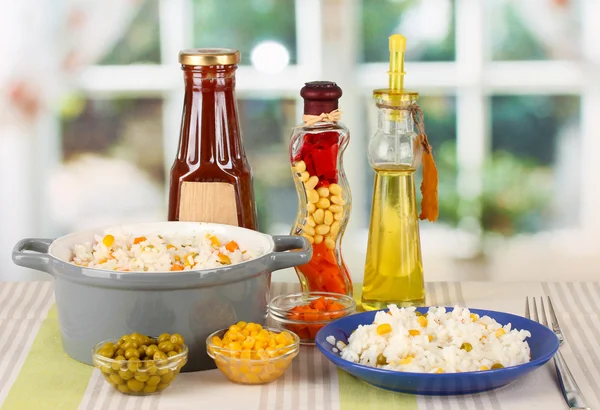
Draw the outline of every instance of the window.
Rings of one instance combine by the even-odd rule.
[[[420,91],[428,135],[435,151],[440,172],[440,225],[423,224],[423,237],[441,226],[468,233],[479,242],[486,232],[507,235],[572,227],[600,231],[600,198],[582,188],[600,173],[600,162],[594,158],[600,147],[594,136],[600,131],[600,97],[599,56],[600,27],[592,16],[600,15],[600,3],[593,0],[503,0],[484,2],[465,0],[360,0],[345,2],[322,0],[229,0],[147,0],[126,34],[98,65],[89,68],[80,79],[79,96],[66,105],[62,122],[63,154],[66,162],[85,145],[114,158],[125,157],[164,193],[165,179],[176,150],[182,98],[182,79],[176,65],[176,53],[183,48],[206,46],[236,47],[242,50],[237,92],[246,149],[255,173],[257,198],[262,231],[286,234],[294,219],[297,203],[288,168],[287,147],[292,126],[299,122],[302,106],[298,91],[304,82],[317,79],[335,79],[344,90],[342,120],[351,128],[352,140],[344,160],[354,196],[353,212],[345,246],[353,247],[349,253],[363,254],[371,201],[372,175],[363,151],[374,129],[371,90],[386,85],[387,36],[401,30],[408,38],[406,87]],[[278,43],[287,50],[287,65],[275,73],[267,73],[250,58],[254,49],[265,40]],[[146,158],[136,155],[142,136],[158,148]],[[164,200],[156,210],[164,210]]]

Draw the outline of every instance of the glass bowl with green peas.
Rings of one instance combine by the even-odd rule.
[[[99,343],[93,348],[93,363],[101,372],[106,381],[122,393],[132,395],[148,395],[160,392],[170,386],[179,373],[182,367],[187,363],[188,349],[181,335],[164,333],[156,338],[134,333],[130,335],[125,335],[118,339],[107,340]]]

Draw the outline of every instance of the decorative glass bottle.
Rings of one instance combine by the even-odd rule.
[[[392,303],[401,306],[421,306],[425,304],[425,291],[418,218],[433,220],[437,219],[437,172],[423,126],[421,110],[417,103],[419,93],[403,90],[403,59],[405,40],[403,36],[395,35],[390,38],[390,85],[388,89],[374,90],[373,95],[378,108],[378,129],[370,141],[368,151],[369,162],[375,173],[374,190],[362,295],[362,307],[366,310],[381,309]],[[423,160],[424,183],[421,188],[423,193],[423,212],[418,216],[415,183],[415,172]]]
[[[343,259],[341,249],[342,239],[348,220],[351,207],[351,198],[349,186],[343,168],[342,156],[349,141],[349,131],[339,120],[341,114],[338,109],[338,101],[343,91],[333,82],[320,81],[306,83],[300,92],[304,100],[304,110],[303,123],[295,128],[291,139],[290,150],[291,166],[300,204],[296,221],[292,230],[292,234],[305,236],[313,245],[313,256],[309,263],[295,268],[304,292],[318,291],[352,295],[352,281]]]

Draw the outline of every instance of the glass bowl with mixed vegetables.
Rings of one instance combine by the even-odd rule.
[[[278,328],[290,331],[298,335],[302,344],[313,344],[318,331],[330,322],[354,313],[356,309],[356,303],[352,297],[342,294],[323,292],[309,292],[277,296],[269,303],[269,316]]]

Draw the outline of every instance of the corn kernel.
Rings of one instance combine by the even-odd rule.
[[[244,329],[240,332],[245,336],[243,337],[249,337],[250,335],[250,331],[247,330],[249,329]]]
[[[229,265],[231,264],[231,260],[229,256],[225,255],[225,254],[220,253],[218,254],[219,262],[225,265]]]
[[[294,165],[295,171],[299,173],[306,171],[306,165],[304,161],[300,160],[301,161],[297,161]]]
[[[320,235],[324,235],[328,234],[330,230],[330,226],[323,224],[321,225],[317,225],[314,229],[315,232]]]
[[[316,203],[316,207],[319,208],[323,209],[327,209],[330,207],[330,203],[329,199],[325,198],[320,198]]]
[[[334,220],[337,221],[341,221],[343,218],[343,213],[341,212],[338,212],[334,213]],[[331,211],[331,206],[330,209]]]
[[[317,191],[313,189],[307,189],[306,192],[308,202],[311,203],[315,204],[319,201],[319,197]]]
[[[333,213],[343,212],[343,208],[341,205],[333,204],[329,206],[329,210]]]
[[[414,359],[413,358],[412,356],[406,356],[405,358],[401,359],[399,363],[402,364],[407,364],[412,363],[410,362]]]
[[[221,245],[218,239],[215,235],[209,234],[208,233],[207,237],[210,241],[212,246],[217,248],[221,246]]]
[[[341,196],[342,192],[342,187],[339,185],[335,183],[334,183],[329,186],[329,190],[333,196],[334,195]]]
[[[242,346],[240,342],[232,342],[228,344],[227,348],[230,350],[240,351],[242,350]]]
[[[324,220],[324,210],[322,209],[318,209],[314,212],[313,216],[314,220],[315,221],[317,225],[322,224],[323,224]]]
[[[115,240],[114,236],[109,234],[105,235],[102,241],[105,246],[107,247],[111,247],[113,244]]]
[[[428,335],[428,338],[429,342],[433,341],[434,338],[433,335]]]
[[[484,365],[480,367],[480,370],[485,371],[485,370],[489,370],[489,367]]]
[[[327,198],[329,195],[329,189],[326,187],[321,187],[317,189],[317,192],[321,198],[322,197]]]
[[[316,209],[316,205],[313,203],[308,203],[306,206],[308,212],[310,213],[314,213]]]
[[[252,353],[250,349],[243,349],[240,356],[241,359],[251,359],[252,355]]]
[[[417,319],[421,327],[426,327],[428,323],[427,318],[423,316],[419,316]]]
[[[336,221],[331,224],[330,233],[330,234],[332,237],[336,237],[338,234],[341,226],[339,221]]]
[[[308,172],[304,171],[305,172],[301,172],[300,176],[300,180],[303,182],[309,181],[308,180],[310,176]]]
[[[322,243],[324,239],[323,235],[318,235],[318,234],[314,236],[314,243],[317,244],[317,245]]]
[[[238,324],[232,324],[228,329],[229,331],[233,333],[237,333],[241,330],[239,326],[236,325]]]
[[[324,213],[324,219],[323,223],[327,225],[331,225],[333,223],[334,219],[333,213],[331,211],[327,210]]]
[[[476,314],[472,313],[471,312],[470,317],[474,323],[476,321],[479,319],[479,316]]]
[[[499,329],[495,332],[495,336],[498,337],[499,337],[505,334],[506,333],[504,329],[502,328]]]
[[[331,203],[339,205],[343,205],[347,202],[340,196],[335,195],[331,196],[330,201]]]
[[[319,182],[318,177],[313,175],[305,182],[304,183],[306,190],[314,190],[318,183]]]
[[[285,337],[280,333],[275,336],[275,339],[278,344],[282,344],[284,345],[280,347],[284,347],[286,345],[287,341]]]
[[[326,237],[328,238],[325,238],[324,242],[327,248],[331,250],[335,249],[335,241],[330,237]]]
[[[443,373],[443,370],[440,368],[438,368],[435,373],[439,373],[439,374]]]
[[[380,325],[376,328],[377,335],[383,335],[391,332],[392,330],[391,324],[385,323]]]
[[[316,223],[313,217],[314,216],[308,216],[306,220],[306,225],[310,226],[311,227],[315,227],[316,225]]]
[[[243,348],[246,349],[251,349],[253,348],[255,343],[255,339],[252,337],[246,337],[246,338],[242,343]]]
[[[410,336],[415,336],[420,335],[420,331],[416,329],[410,329],[408,332]]]
[[[212,337],[211,341],[215,346],[222,347],[223,345],[222,341],[221,340],[218,336],[213,336],[213,339]]]

